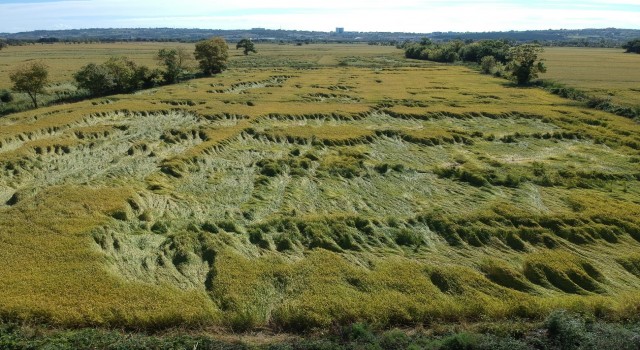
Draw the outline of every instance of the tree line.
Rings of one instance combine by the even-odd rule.
[[[101,64],[89,63],[72,75],[79,90],[85,91],[88,96],[95,97],[123,93],[127,93],[156,86],[177,83],[184,79],[195,76],[190,69],[190,62],[195,58],[201,71],[199,75],[208,76],[220,73],[227,68],[227,62],[229,57],[227,41],[220,37],[214,37],[196,43],[194,52],[190,53],[183,48],[165,48],[158,51],[155,57],[163,69],[154,69],[141,65],[124,56],[110,58]],[[37,108],[39,96],[45,93],[45,87],[49,84],[48,73],[48,66],[40,61],[33,61],[22,65],[13,70],[9,75],[14,91],[25,93],[29,96],[34,107]],[[237,43],[236,49],[243,49],[245,56],[252,52],[257,52],[253,43],[250,39],[243,39]],[[1,97],[3,102],[8,102],[13,99],[9,93],[4,91]]]
[[[519,85],[525,85],[547,70],[544,65],[537,57],[543,50],[539,44],[526,44],[516,45],[506,40],[482,40],[474,42],[465,42],[458,40],[442,43],[438,43],[426,38],[417,43],[405,42],[399,47],[405,50],[405,56],[409,58],[446,63],[467,62],[479,64],[483,73],[509,77]]]

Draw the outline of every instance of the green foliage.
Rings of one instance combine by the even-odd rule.
[[[460,56],[463,61],[481,63],[482,58],[489,56],[494,57],[496,62],[505,63],[507,62],[508,49],[512,46],[506,41],[500,40],[479,40],[479,41],[470,43],[463,46],[459,53]]]
[[[636,39],[628,42],[622,46],[626,51],[628,53],[635,53],[640,54],[640,39]]]
[[[236,45],[236,50],[242,48],[243,50],[244,55],[248,55],[250,52],[257,53],[254,43],[249,39],[244,38],[239,41]]]
[[[444,338],[441,342],[441,344],[438,348],[442,349],[451,350],[470,350],[479,348],[480,339],[477,335],[473,334],[465,333],[459,333]]]
[[[559,310],[551,314],[547,319],[545,325],[547,329],[549,337],[553,343],[557,344],[562,349],[570,350],[583,348],[581,347],[586,340],[586,332],[584,320],[574,316],[563,310]]]
[[[487,74],[492,74],[494,71],[496,67],[497,62],[494,56],[485,56],[481,58],[480,64],[482,73]]]
[[[451,63],[459,60],[460,58],[458,51],[460,44],[459,42],[455,42],[444,44],[436,44],[430,41],[423,44],[415,44],[406,48],[405,51],[405,56],[408,58],[412,58],[440,62]]]
[[[465,330],[447,330],[461,328],[437,324],[431,332],[417,331],[408,332],[396,329],[383,332],[373,330],[369,324],[357,323],[342,327],[321,335],[285,338],[264,336],[259,344],[247,343],[240,337],[217,339],[213,336],[178,330],[167,333],[150,334],[100,329],[83,329],[63,330],[8,323],[0,323],[0,348],[8,350],[29,349],[56,349],[65,350],[104,349],[108,350],[125,349],[168,349],[243,350],[247,349],[284,350],[298,349],[303,350],[337,349],[352,350],[362,349],[395,350],[408,349],[467,350],[582,349],[588,350],[607,349],[634,350],[640,346],[640,329],[638,325],[597,322],[586,320],[578,315],[560,309],[548,317],[542,325],[530,324],[522,331],[513,326],[505,332],[494,330],[491,326]]]
[[[182,48],[166,49],[166,48],[158,51],[156,59],[166,68],[163,74],[165,84],[166,83],[171,84],[178,82],[185,71],[187,63],[191,56]]]
[[[446,62],[450,63],[461,60],[467,62],[481,63],[482,57],[493,56],[496,62],[506,63],[507,59],[507,53],[510,46],[507,42],[498,40],[482,40],[475,42],[467,43],[457,40],[444,43],[436,43],[428,39],[424,39],[419,43],[407,44],[403,47],[405,50],[405,56],[409,58],[433,61],[438,62]]]
[[[14,98],[10,91],[6,90],[0,90],[0,102],[7,103],[13,102]]]
[[[79,88],[87,90],[92,96],[102,96],[107,95],[115,91],[116,85],[114,78],[109,71],[106,66],[90,63],[82,68],[82,69],[73,75],[77,83]]]
[[[220,73],[227,67],[228,53],[228,46],[225,40],[220,37],[214,37],[197,43],[196,43],[194,56],[199,63],[200,67],[205,75],[211,75]]]
[[[180,349],[233,350],[248,349],[246,345],[216,340],[210,337],[194,335],[183,335],[179,334],[169,335],[148,335],[140,333],[126,333],[113,330],[90,329],[68,330],[47,330],[12,324],[0,324],[0,348],[7,350],[30,349],[84,350],[97,349],[117,350],[124,349],[138,350],[153,349]]]
[[[139,89],[152,87],[158,83],[160,79],[160,72],[152,70],[145,66],[139,66],[133,61],[123,56],[111,58],[107,61],[99,65],[91,63],[83,67],[73,75],[79,89],[87,90],[92,96],[102,96],[121,93],[129,93]]]
[[[507,57],[509,61],[506,68],[511,74],[512,79],[519,85],[525,85],[538,77],[538,74],[546,72],[546,68],[542,62],[538,60],[538,55],[543,52],[543,48],[539,45],[535,44],[522,44],[509,49]]]
[[[9,76],[12,83],[14,91],[21,92],[28,94],[32,101],[34,108],[38,108],[38,95],[45,93],[45,86],[49,83],[48,74],[48,66],[42,62],[38,61],[34,61],[22,65],[11,72]]]

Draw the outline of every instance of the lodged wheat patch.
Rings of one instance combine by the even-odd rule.
[[[267,327],[278,330],[305,331],[364,321],[381,327],[412,326],[437,322],[544,318],[554,309],[563,308],[612,319],[626,319],[638,308],[640,227],[640,126],[629,119],[585,108],[538,89],[520,89],[462,67],[410,63],[392,54],[383,61],[363,47],[333,55],[313,47],[298,53],[288,46],[281,57],[308,63],[297,68],[276,59],[269,67],[265,57],[234,58],[233,68],[214,78],[195,79],[171,86],[9,115],[0,119],[0,276],[0,318],[34,320],[70,326],[100,325],[154,329],[186,324],[226,327],[236,332]]]

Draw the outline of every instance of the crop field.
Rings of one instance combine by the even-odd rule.
[[[554,80],[575,88],[586,91],[598,97],[611,99],[613,103],[625,106],[640,107],[640,72],[637,68],[640,64],[640,55],[624,53],[624,49],[582,48],[546,48],[543,57],[548,68],[548,72],[541,78]]]
[[[184,43],[155,43],[136,42],[132,43],[54,44],[36,44],[21,46],[12,46],[0,52],[0,89],[11,87],[9,72],[21,63],[33,60],[43,60],[50,68],[50,78],[53,84],[65,84],[73,81],[73,73],[77,72],[81,67],[89,63],[101,63],[105,61],[111,56],[125,56],[130,58],[140,65],[145,65],[152,68],[158,68],[158,63],[155,57],[158,51],[163,48],[183,48],[189,52],[193,52],[195,45]],[[384,62],[403,57],[402,51],[390,46],[383,47],[366,45],[326,44],[312,44],[303,46],[270,44],[258,44],[259,56],[246,57],[242,54],[242,50],[235,50],[232,44],[229,51],[231,67],[245,67],[266,66],[270,67],[285,66],[299,66],[303,67],[322,66],[334,66],[340,62],[346,60],[357,61],[369,58],[384,57]]]
[[[640,301],[640,126],[630,119],[583,107],[537,88],[517,88],[500,79],[482,75],[466,67],[407,61],[396,48],[367,46],[272,46],[251,57],[234,56],[229,70],[217,76],[138,92],[42,108],[0,117],[0,319],[37,321],[63,326],[97,326],[157,329],[176,326],[219,327],[237,332],[266,328],[301,333],[360,321],[380,327],[430,325],[445,322],[540,320],[559,307],[606,320],[637,320]]]

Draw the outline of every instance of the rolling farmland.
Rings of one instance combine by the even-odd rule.
[[[224,74],[137,92],[42,108],[0,117],[0,252],[5,263],[0,265],[0,318],[14,320],[38,320],[60,326],[97,326],[151,329],[212,326],[239,332],[265,328],[291,332],[328,329],[333,325],[363,322],[383,328],[457,322],[540,320],[559,308],[613,321],[635,319],[640,305],[640,126],[633,120],[590,109],[535,88],[517,88],[500,79],[482,75],[466,67],[405,60],[396,48],[346,45],[275,46],[258,47],[258,56],[235,56]],[[51,60],[50,67],[70,65],[53,75],[63,83],[77,64]],[[130,56],[152,65],[152,54],[159,46],[150,45]],[[19,59],[8,50],[0,52],[0,66]],[[77,62],[95,59],[84,46]],[[128,53],[129,44],[109,51]],[[556,66],[549,57],[549,76]],[[51,57],[62,57],[53,45]]]
[[[640,63],[640,55],[634,54],[625,54],[623,49],[579,48],[546,48],[543,56],[548,67],[548,72],[541,78],[550,79],[583,90],[598,97],[610,99],[614,103],[625,106],[640,107],[640,73],[636,68]]]

